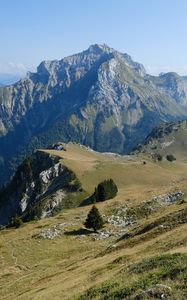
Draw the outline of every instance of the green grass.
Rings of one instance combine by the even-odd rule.
[[[125,299],[130,296],[135,294],[137,291],[140,292],[156,285],[156,284],[163,283],[172,285],[172,289],[175,290],[175,289],[180,290],[178,296],[180,300],[185,294],[185,281],[187,277],[187,254],[176,253],[174,254],[168,254],[159,256],[155,256],[147,259],[144,259],[140,262],[133,264],[128,265],[122,269],[117,275],[116,273],[115,280],[111,281],[107,281],[98,286],[92,288],[82,295],[81,295],[76,298],[77,300],[100,299],[104,300],[107,299],[111,300],[114,299]],[[176,299],[174,295],[174,297],[168,299]]]

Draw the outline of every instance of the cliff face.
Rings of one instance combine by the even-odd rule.
[[[37,151],[31,156],[24,160],[24,161],[18,168],[12,180],[0,193],[0,224],[7,224],[13,216],[21,216],[25,221],[37,218],[41,218],[52,215],[61,207],[68,197],[69,194],[77,192],[81,189],[81,185],[72,171],[60,163],[59,158],[51,156],[44,152]]]
[[[91,147],[96,150],[123,153],[128,153],[149,134],[152,129],[161,121],[171,121],[187,117],[187,99],[186,94],[187,82],[179,76],[174,81],[173,76],[166,75],[157,77],[148,75],[142,65],[133,61],[129,55],[121,53],[105,45],[93,45],[81,53],[67,57],[59,61],[44,61],[39,66],[36,73],[29,73],[26,78],[13,85],[0,88],[0,159],[1,183],[7,180],[23,157],[37,147],[45,147],[58,141],[75,141]]]

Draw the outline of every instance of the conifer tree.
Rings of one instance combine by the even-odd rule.
[[[93,205],[93,206],[89,212],[86,220],[84,224],[86,228],[90,229],[93,228],[94,232],[97,232],[97,230],[102,228],[104,224],[103,218],[102,217],[99,212],[99,211],[95,205]]]
[[[90,197],[92,197],[93,204],[95,202],[103,201],[114,198],[116,195],[118,191],[117,185],[114,183],[113,179],[109,179],[107,180],[102,181],[104,182],[99,183],[95,190],[94,194]]]

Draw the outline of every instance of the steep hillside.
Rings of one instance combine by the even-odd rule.
[[[123,156],[115,154],[100,153],[79,145],[71,143],[62,146],[66,151],[60,149],[59,144],[51,149],[35,152],[45,164],[44,169],[59,163],[67,169],[71,169],[82,184],[82,188],[90,195],[99,181],[112,177],[118,186],[118,193],[116,198],[102,202],[98,202],[97,206],[105,221],[105,227],[97,233],[86,229],[83,224],[92,205],[66,209],[64,207],[59,214],[53,217],[27,223],[17,229],[11,228],[0,231],[1,262],[0,277],[0,296],[1,300],[26,299],[66,299],[153,299],[162,299],[179,300],[186,299],[186,286],[185,282],[187,266],[186,252],[187,248],[186,229],[187,216],[186,207],[186,184],[187,164],[179,159],[173,164],[167,161],[155,162],[146,155]]]
[[[120,53],[105,45],[92,45],[87,50],[75,55],[67,57],[59,61],[44,61],[39,65],[36,73],[29,73],[26,78],[11,86],[0,88],[0,160],[1,182],[6,181],[24,157],[34,149],[44,147],[61,140],[65,142],[75,141],[99,151],[107,151],[121,153],[127,153],[143,140],[160,121],[171,121],[187,117],[186,98],[187,82],[178,75],[164,75],[157,78],[147,75],[142,65],[133,61],[129,55]],[[175,76],[178,80],[172,80]]]
[[[77,199],[83,199],[86,195],[82,190],[80,183],[76,177],[75,173],[60,163],[60,159],[56,156],[52,156],[43,152],[37,151],[31,156],[26,158],[22,164],[18,168],[13,178],[7,186],[0,191],[0,224],[6,225],[11,222],[11,218],[20,217],[25,221],[42,218],[53,215],[64,207],[77,206]]]
[[[187,122],[186,120],[184,121],[175,122],[167,123],[163,123],[159,126],[154,129],[148,136],[143,144],[138,145],[137,149],[138,151],[143,153],[150,154],[158,153],[164,156],[164,157],[169,154],[171,154],[175,156],[177,160],[182,160],[186,162],[187,160],[187,141],[186,143],[187,135]]]

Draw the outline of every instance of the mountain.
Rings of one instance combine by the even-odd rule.
[[[121,53],[105,45],[96,44],[81,53],[70,56],[58,61],[44,61],[38,67],[36,73],[29,73],[27,77],[10,86],[0,88],[0,159],[1,183],[5,182],[13,173],[16,167],[28,153],[32,153],[32,149],[45,147],[58,141],[74,141],[89,146],[95,150],[122,153],[128,153],[150,133],[152,129],[162,121],[170,121],[187,118],[186,96],[187,82],[176,74],[167,74],[157,77],[148,75],[142,65],[133,61],[129,55]]]
[[[17,299],[62,299],[66,300],[109,299],[156,299],[181,300],[186,299],[187,246],[186,227],[186,217],[187,213],[186,200],[187,187],[186,183],[187,163],[179,158],[173,163],[163,160],[159,162],[154,161],[144,154],[140,154],[131,156],[97,152],[83,146],[72,143],[66,145],[58,144],[50,147],[51,149],[37,151],[19,167],[9,187],[16,181],[15,185],[4,193],[3,202],[4,212],[10,200],[12,213],[16,213],[24,218],[29,216],[35,218],[31,222],[25,222],[18,228],[19,223],[13,223],[14,227],[5,228],[0,225],[1,268],[0,285],[0,298],[8,300]],[[70,169],[82,185],[82,189],[89,194],[93,192],[98,183],[112,177],[118,188],[118,195],[113,199],[95,203],[105,222],[104,227],[96,233],[85,228],[84,223],[92,205],[78,206],[83,195],[81,191],[70,192],[68,174]],[[51,217],[53,205],[47,206],[56,202],[58,192],[63,205],[65,200],[64,193],[67,200],[72,202],[71,208],[63,207],[61,211]],[[38,208],[29,212],[29,202],[34,209],[36,204],[42,203]],[[37,193],[40,197],[33,199],[33,193]],[[43,211],[41,220],[36,216]],[[0,207],[1,218],[5,216]],[[12,212],[16,206],[20,210]],[[66,182],[68,189],[63,188]],[[40,194],[43,187],[44,194]],[[43,182],[41,187],[39,179]]]

